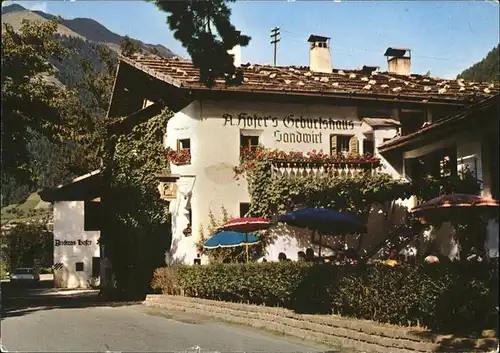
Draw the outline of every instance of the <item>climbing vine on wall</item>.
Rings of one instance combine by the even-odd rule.
[[[133,127],[132,131],[116,136],[110,136],[112,148],[108,148],[108,153],[104,161],[103,202],[105,217],[103,227],[102,240],[106,247],[106,254],[112,262],[119,288],[126,290],[136,289],[143,290],[150,282],[153,269],[164,264],[165,252],[170,245],[170,221],[166,202],[160,198],[156,174],[169,172],[169,164],[165,156],[165,149],[162,143],[162,138],[169,119],[174,115],[171,111],[165,109],[162,113]]]
[[[308,153],[293,152],[283,153],[279,151],[259,148],[252,151],[242,150],[240,161],[240,165],[235,168],[236,177],[243,176],[247,179],[251,198],[251,214],[255,216],[268,216],[302,207],[324,207],[355,214],[367,219],[371,206],[376,203],[384,205],[400,198],[404,199],[411,196],[411,186],[406,181],[395,179],[390,175],[379,171],[380,160],[368,155],[331,156],[315,150]],[[283,160],[290,162],[313,163],[317,166],[324,164],[348,164],[367,171],[356,176],[342,177],[327,174],[323,177],[311,176],[303,176],[291,178],[281,176],[272,178],[272,162]],[[379,170],[373,175],[369,172],[373,169]]]
[[[285,152],[258,147],[253,149],[242,148],[240,155],[240,165],[235,167],[235,178],[245,177],[248,182],[249,191],[251,196],[251,214],[255,216],[268,216],[302,207],[324,207],[354,214],[367,219],[372,205],[390,206],[392,202],[398,199],[406,199],[413,195],[421,201],[426,201],[437,196],[441,193],[457,192],[472,193],[479,193],[477,181],[467,170],[454,177],[441,180],[428,176],[412,184],[402,179],[396,179],[382,170],[379,159],[369,155],[340,155],[332,156],[316,150],[307,153],[295,152]],[[314,175],[293,177],[272,175],[272,162],[283,162],[288,163],[301,163],[310,167],[326,166],[333,168],[340,165],[353,167],[366,171],[347,177],[341,177],[326,172],[321,178]]]

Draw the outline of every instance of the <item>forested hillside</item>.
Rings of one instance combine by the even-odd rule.
[[[72,20],[61,19],[55,39],[68,51],[60,58],[49,59],[55,70],[48,80],[63,85],[65,89],[76,91],[79,99],[71,100],[72,110],[81,111],[79,119],[88,120],[85,124],[87,130],[93,130],[105,116],[108,96],[112,88],[112,76],[105,71],[117,63],[117,53],[125,43],[134,50],[151,51],[157,55],[170,56],[174,55],[169,49],[159,45],[146,44],[131,38],[119,36],[92,19],[77,18]],[[29,185],[2,173],[2,207],[15,203],[20,203],[34,191],[66,182],[78,176],[99,168],[101,163],[97,150],[88,148],[89,141],[68,140],[56,145],[38,132],[28,129],[30,138],[27,146],[31,161],[29,168],[34,182]],[[15,31],[21,30],[23,20],[50,21],[54,16],[37,11],[29,11],[16,3],[2,8],[2,15],[6,15],[2,20],[2,25],[12,25]],[[104,93],[101,97],[96,97],[95,92],[91,92],[93,83],[89,81],[89,77],[95,78],[105,74],[107,78],[98,82]],[[88,131],[91,136],[96,131]]]
[[[67,19],[61,18],[60,26],[62,34],[66,34],[93,42],[106,44],[111,50],[119,51],[121,42],[125,37],[113,32],[95,20],[88,18],[81,18]],[[56,17],[54,15],[40,11],[30,11],[17,4],[12,4],[2,8],[2,13],[4,17],[1,21],[13,24],[18,23],[24,18],[33,19],[41,19],[50,20]],[[147,52],[152,52],[164,57],[172,57],[177,55],[163,45],[157,44],[150,44],[131,38],[133,42],[138,44],[142,51]]]
[[[466,80],[476,81],[495,82],[500,82],[500,45],[499,45],[490,51],[484,59],[465,70],[459,74],[457,78],[462,78]]]

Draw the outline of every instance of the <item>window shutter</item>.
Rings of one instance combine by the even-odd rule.
[[[355,135],[351,137],[349,141],[349,152],[352,154],[359,154],[359,145],[357,137]]]
[[[333,156],[337,155],[337,135],[330,135],[330,155]]]

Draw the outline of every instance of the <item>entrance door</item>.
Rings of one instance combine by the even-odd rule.
[[[488,162],[491,174],[491,193],[493,198],[498,200],[499,196],[499,169],[498,165],[499,151],[500,146],[499,141],[499,137],[496,133],[495,135],[490,135],[488,147],[489,147],[489,157],[490,157]]]
[[[100,257],[93,257],[92,260],[92,277],[97,278],[100,276],[100,266],[101,260],[100,262]]]

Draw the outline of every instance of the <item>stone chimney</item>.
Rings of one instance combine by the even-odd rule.
[[[310,44],[310,71],[316,72],[327,73],[332,73],[331,55],[329,46],[330,38],[316,35],[310,35],[308,41]]]
[[[238,44],[237,44],[230,50],[228,50],[228,54],[232,55],[234,59],[234,61],[233,62],[235,67],[240,67],[241,65],[241,46]],[[241,35],[241,31],[237,31],[239,35],[240,33]]]
[[[387,57],[388,67],[388,72],[401,75],[411,75],[411,50],[406,48],[394,48],[388,47],[384,55]]]

